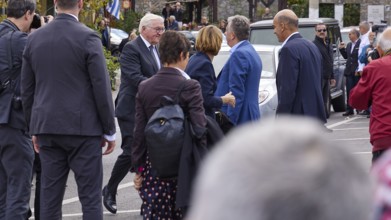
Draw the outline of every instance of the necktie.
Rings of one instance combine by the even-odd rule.
[[[153,58],[155,62],[158,66],[159,68],[158,62],[157,64],[156,58],[154,52],[154,46],[152,45],[149,46],[150,53]]]

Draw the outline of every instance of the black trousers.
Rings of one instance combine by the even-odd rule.
[[[78,194],[82,206],[83,220],[103,220],[102,197],[101,192],[103,177],[102,154],[101,142],[102,137],[58,135],[38,135],[38,141],[40,148],[40,155],[42,172],[41,175],[41,199],[40,204],[41,220],[58,220],[62,219],[62,203],[69,171],[73,171],[78,188]]]
[[[326,79],[322,78],[322,85],[321,90],[322,88],[322,94],[324,106],[325,108],[326,116],[329,117],[327,109],[327,101],[330,95],[330,82],[329,84],[330,80],[328,79]]]
[[[115,195],[117,191],[118,186],[130,170],[131,166],[131,147],[133,140],[134,121],[127,121],[118,119],[118,124],[120,128],[122,141],[121,146],[123,151],[118,157],[113,168],[109,181],[107,185],[107,188],[110,194]]]
[[[31,138],[25,134],[21,130],[1,125],[0,128],[0,220],[26,220],[29,209],[29,204],[31,189],[31,179],[33,166],[34,154]]]
[[[347,102],[347,106],[346,110],[349,111],[353,112],[353,109],[349,104],[350,91],[355,87],[358,82],[360,78],[359,76],[355,76],[354,73],[350,74],[351,75],[346,76],[346,88]]]

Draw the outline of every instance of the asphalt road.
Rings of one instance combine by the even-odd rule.
[[[369,171],[371,158],[371,146],[369,142],[369,134],[368,129],[369,123],[369,119],[361,116],[343,117],[341,113],[334,113],[333,111],[326,126],[334,131],[331,133],[327,134],[331,140],[343,146],[357,158]],[[140,220],[143,218],[139,215],[139,211],[141,202],[137,193],[134,189],[132,181],[133,177],[133,174],[128,174],[124,180],[122,181],[118,190],[117,203],[118,211],[116,215],[111,214],[104,209],[104,219],[111,220],[111,219],[124,220]],[[72,220],[82,219],[81,208],[77,195],[77,189],[72,172],[70,172],[62,208],[63,212],[63,219]],[[103,185],[107,183],[113,166],[117,157],[121,153],[120,144],[121,142],[119,132],[117,138],[117,149],[111,154],[103,157],[104,175]],[[31,205],[33,203],[35,188],[32,188]]]

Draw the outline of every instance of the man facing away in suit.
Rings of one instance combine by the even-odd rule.
[[[78,193],[82,208],[83,220],[102,220],[103,216],[101,190],[103,178],[102,149],[107,143],[107,148],[103,154],[110,154],[115,149],[115,132],[114,109],[109,78],[100,38],[95,32],[78,21],[78,15],[83,6],[83,0],[53,0],[59,14],[52,22],[38,29],[29,35],[23,57],[21,80],[22,103],[25,108],[25,116],[32,134],[34,148],[40,155],[42,169],[41,196],[41,220],[53,220],[62,219],[61,207],[67,180],[70,168],[73,172],[78,186]]]
[[[20,103],[20,77],[22,57],[23,51],[26,44],[28,31],[32,22],[36,6],[34,0],[9,0],[7,10],[7,18],[0,23],[0,86],[7,84],[6,88],[0,93],[0,219],[5,220],[23,220],[27,219],[31,188],[31,179],[33,166],[34,154],[31,138],[27,133],[27,125],[24,118],[22,105]]]
[[[226,33],[227,43],[231,48],[231,55],[221,71],[217,80],[217,88],[215,92],[215,96],[223,96],[230,92],[235,96],[236,102],[234,106],[229,106],[228,104],[224,104],[221,109],[235,125],[239,125],[245,123],[258,120],[260,119],[260,112],[258,102],[259,85],[262,71],[262,63],[260,57],[248,40],[249,34],[249,28],[250,22],[248,18],[240,15],[236,15],[228,18],[228,24],[226,28]]]
[[[103,205],[112,213],[117,213],[116,198],[117,189],[119,184],[129,171],[131,167],[131,148],[133,140],[133,134],[135,118],[135,97],[137,93],[140,82],[154,75],[161,67],[157,48],[156,47],[164,30],[164,21],[162,17],[154,14],[148,13],[140,20],[139,29],[140,36],[134,40],[127,43],[122,51],[120,59],[121,71],[121,83],[116,101],[116,108],[115,112],[121,132],[122,142],[121,147],[123,151],[118,157],[113,169],[108,183],[103,189]]]
[[[347,116],[354,115],[354,110],[349,104],[349,100],[350,92],[355,86],[358,82],[360,77],[357,73],[359,62],[358,64],[359,49],[361,41],[359,38],[360,34],[357,29],[353,29],[349,31],[349,36],[350,42],[346,46],[344,42],[340,42],[339,49],[341,54],[346,60],[346,66],[344,72],[346,79],[346,85],[347,105],[346,112],[342,116]]]
[[[285,9],[276,14],[273,21],[274,32],[278,38],[279,42],[283,42],[280,54],[279,62],[276,79],[278,98],[277,115],[287,114],[298,115],[302,115],[316,118],[326,124],[326,118],[321,89],[322,60],[321,55],[317,47],[311,42],[303,38],[298,31],[298,19],[295,13],[291,10]]]

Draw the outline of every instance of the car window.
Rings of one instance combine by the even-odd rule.
[[[272,28],[268,29],[255,29],[251,30],[250,37],[250,42],[253,44],[257,44],[276,45],[281,45],[282,43],[283,42],[278,42],[278,40]],[[308,26],[306,27],[299,27],[299,31],[302,36],[307,39],[311,41],[315,40],[315,28],[312,26]],[[328,33],[331,40],[334,44],[339,36],[335,33],[339,33],[339,27],[338,27],[338,31],[335,26],[328,26]]]
[[[259,51],[258,52],[259,56],[260,55],[262,62],[262,69],[261,78],[275,78],[275,68],[273,56],[273,52]],[[215,71],[216,76],[219,75],[223,67],[227,61],[230,55],[230,51],[220,51],[218,55],[214,57],[213,62],[213,64]]]

